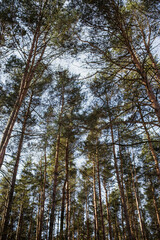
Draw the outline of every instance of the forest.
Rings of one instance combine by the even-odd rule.
[[[0,0],[0,140],[0,240],[160,240],[160,93],[160,0]]]

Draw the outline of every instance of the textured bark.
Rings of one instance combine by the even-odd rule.
[[[16,161],[14,167],[12,179],[11,186],[8,195],[8,200],[6,209],[6,213],[4,219],[4,221],[2,227],[2,235],[0,239],[2,240],[6,240],[7,238],[7,231],[9,222],[10,214],[11,209],[12,205],[14,191],[17,175],[20,159],[21,152],[23,144],[23,141],[25,133],[26,126],[27,120],[30,110],[32,99],[32,95],[31,95],[28,107],[24,117],[24,121],[23,122],[21,134],[19,142],[18,150],[17,152]]]

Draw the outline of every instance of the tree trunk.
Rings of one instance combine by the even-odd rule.
[[[65,160],[66,176],[66,228],[65,239],[68,240],[68,232],[69,226],[68,228],[69,224],[69,172],[68,168],[69,164],[68,161],[69,163],[69,142],[67,137],[66,142],[66,153]]]
[[[28,240],[31,240],[31,236],[32,228],[32,216],[30,216],[31,218],[28,231]]]
[[[158,229],[160,232],[160,217],[158,208],[156,199],[155,194],[155,192],[153,184],[151,178],[150,180],[151,188],[152,192],[153,200],[155,210],[157,221]]]
[[[69,191],[68,196],[69,194],[69,198],[68,201],[69,199],[68,206],[68,236],[69,240],[70,240],[72,235],[71,230],[71,197],[70,184],[69,187]]]
[[[98,152],[97,143],[96,146],[96,156],[97,170],[98,183],[99,189],[99,196],[100,210],[101,220],[102,228],[103,236],[103,240],[105,240],[105,229],[103,215],[102,201],[101,192],[101,187],[100,174],[99,165]]]
[[[32,95],[31,95],[29,103],[28,108],[25,114],[23,123],[22,128],[22,130],[19,142],[18,150],[16,158],[16,160],[13,172],[12,180],[10,190],[8,196],[8,200],[6,212],[4,219],[3,225],[2,228],[2,233],[1,240],[6,240],[7,238],[7,231],[9,222],[10,214],[11,209],[12,205],[14,191],[16,179],[19,165],[21,152],[23,144],[23,141],[25,133],[26,126],[27,120],[29,113],[32,100]]]
[[[131,230],[129,220],[128,211],[127,207],[126,202],[124,191],[120,180],[118,168],[117,161],[115,146],[114,139],[113,128],[112,123],[111,116],[109,116],[110,118],[110,125],[112,141],[113,154],[114,158],[114,164],[116,172],[117,180],[120,192],[121,200],[124,211],[125,221],[126,219],[126,225],[128,236],[130,240],[134,240],[135,239],[131,232]]]
[[[21,82],[18,96],[14,106],[7,123],[5,130],[4,130],[0,145],[0,169],[1,169],[3,162],[5,154],[6,149],[15,123],[20,109],[29,89],[30,83],[34,75],[34,73],[37,67],[42,59],[44,52],[46,48],[46,43],[42,48],[42,50],[40,55],[39,58],[35,64],[35,57],[37,53],[37,49],[38,39],[40,36],[40,22],[37,26],[37,30],[35,32],[30,51],[28,57],[24,74],[22,79]],[[47,33],[46,33],[44,37],[44,41],[46,39]]]
[[[134,178],[135,176],[136,178],[135,173],[135,168],[134,171],[134,175],[133,173],[132,166],[131,169],[132,181],[134,193],[136,202],[136,204],[138,215],[140,227],[141,232],[142,236],[143,239],[146,240],[146,236],[143,224],[143,222],[139,206],[139,200],[137,192],[137,190]],[[137,181],[136,182],[137,184]]]
[[[56,193],[57,187],[58,175],[59,159],[60,140],[61,130],[61,122],[63,110],[64,104],[64,90],[63,88],[61,103],[61,110],[59,116],[59,126],[57,138],[56,147],[55,161],[54,174],[54,178],[52,198],[52,203],[50,217],[49,235],[49,240],[52,240],[53,231],[54,217],[55,207]]]
[[[60,229],[60,238],[63,240],[64,239],[63,232],[64,218],[65,204],[65,194],[66,180],[65,181],[63,186],[62,195],[62,199],[61,214]]]
[[[52,197],[52,203],[51,210],[50,219],[49,234],[49,240],[52,240],[53,231],[54,215],[55,208],[56,192],[57,187],[58,173],[58,165],[59,155],[60,139],[60,133],[59,131],[57,138],[56,150],[55,161],[54,176],[53,192]]]
[[[112,227],[110,217],[110,212],[108,198],[108,194],[107,189],[105,184],[105,180],[103,180],[103,184],[105,192],[106,197],[106,201],[107,213],[107,217],[109,228],[109,230],[110,240],[114,239],[112,237]]]
[[[95,167],[95,161],[93,158],[93,197],[94,209],[94,213],[95,229],[95,240],[97,239],[99,240],[99,231],[98,220],[97,211],[97,207],[96,192],[96,182],[95,178],[96,180]]]
[[[38,221],[37,236],[36,240],[41,240],[41,236],[43,223],[44,207],[45,201],[45,196],[46,180],[46,166],[47,162],[45,161],[47,161],[46,154],[46,149],[45,147],[44,161],[45,159],[44,164],[44,177],[43,186],[41,191],[40,202],[40,211]]]
[[[86,188],[86,200],[85,198],[86,204],[86,217],[87,229],[87,233],[86,234],[87,238],[85,239],[90,240],[90,236],[89,225],[89,217],[88,204],[88,193]]]
[[[23,201],[20,208],[19,220],[18,218],[18,224],[16,232],[16,236],[15,240],[20,240],[21,238],[22,229],[23,217]]]

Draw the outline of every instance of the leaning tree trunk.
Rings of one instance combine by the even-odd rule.
[[[127,32],[125,28],[127,27],[124,24],[126,23],[122,22],[121,15],[120,13],[118,16],[117,14],[117,23],[119,26],[119,30],[120,28],[121,35],[124,41],[129,54],[132,60],[136,67],[137,72],[139,73],[142,79],[142,83],[145,87],[147,94],[150,100],[152,106],[155,111],[155,113],[157,116],[159,122],[160,124],[160,105],[156,97],[152,88],[152,86],[149,80],[146,72],[142,63],[141,63],[137,53],[133,45],[131,38],[129,37]],[[153,60],[149,52],[148,51],[149,57],[151,58],[152,62]],[[153,64],[155,68],[156,66],[153,61],[152,64]],[[159,78],[159,75],[156,76]],[[113,0],[112,0],[113,2],[115,1]]]
[[[8,196],[8,201],[6,209],[6,213],[4,217],[4,221],[2,227],[2,235],[0,239],[2,240],[6,240],[7,238],[7,231],[9,222],[10,214],[11,209],[12,205],[14,191],[17,175],[20,159],[21,152],[23,144],[23,141],[25,133],[26,125],[28,117],[30,110],[32,99],[32,95],[31,95],[29,103],[28,108],[25,114],[23,123],[22,128],[21,136],[19,142],[18,150],[16,158],[16,160],[13,173],[11,185],[10,190]]]
[[[41,61],[45,51],[46,47],[46,43],[42,46],[41,51],[39,58],[38,58],[36,62],[35,59],[37,54],[38,44],[38,40],[41,34],[40,31],[40,22],[37,26],[37,28],[34,35],[31,47],[26,64],[26,66],[23,77],[21,81],[19,92],[17,99],[15,103],[12,111],[8,120],[5,130],[4,130],[0,145],[0,169],[1,169],[3,162],[5,154],[6,149],[15,123],[20,109],[24,100],[26,96],[32,79],[33,79],[35,71]],[[45,42],[47,36],[47,32],[46,32],[43,38],[44,42]]]

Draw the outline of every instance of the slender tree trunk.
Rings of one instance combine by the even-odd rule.
[[[52,195],[52,203],[51,210],[50,219],[49,234],[49,240],[52,240],[53,227],[54,219],[55,204],[56,196],[57,183],[58,177],[58,163],[59,155],[60,139],[60,132],[59,132],[57,137],[56,152],[55,161],[54,176],[53,194]]]
[[[16,238],[14,239],[19,240],[21,239],[22,228],[23,220],[23,203],[24,205],[23,201],[20,208],[19,220],[18,218],[18,224],[16,232]]]
[[[71,239],[71,234],[72,236],[71,231],[71,196],[70,183],[69,186],[69,199],[68,206],[69,204],[68,209],[68,236],[69,240]]]
[[[88,204],[88,192],[86,188],[86,195],[85,199],[86,207],[86,219],[87,229],[86,236],[87,238],[85,239],[90,240],[90,236],[89,225],[89,217]]]
[[[38,232],[38,228],[40,213],[40,205],[41,197],[39,193],[38,198],[39,198],[38,201],[39,205],[38,203],[38,208],[36,218],[36,240],[37,240]]]
[[[103,184],[106,196],[106,201],[107,213],[107,217],[109,228],[109,230],[110,240],[114,239],[112,237],[112,228],[110,216],[110,211],[108,199],[108,194],[107,190],[104,179],[103,181]]]
[[[135,238],[137,240],[135,235],[134,234],[135,234],[133,221],[133,216],[135,220],[135,216],[133,202],[133,198],[132,193],[130,197],[129,195],[130,190],[131,186],[131,183],[129,177],[128,180],[128,184],[125,182],[124,181],[126,192],[126,206],[128,210],[129,222],[132,236],[133,234]]]
[[[31,240],[31,236],[32,228],[32,223],[33,219],[32,221],[32,216],[29,217],[31,218],[28,230],[28,240]]]
[[[65,239],[68,240],[68,232],[69,226],[68,228],[69,224],[69,172],[68,168],[69,164],[69,141],[67,137],[66,142],[66,154],[65,159],[66,175],[66,230]]]
[[[66,180],[65,181],[63,186],[62,195],[62,199],[61,214],[60,229],[60,238],[63,240],[64,239],[63,232],[64,218],[65,204],[65,194]]]
[[[95,178],[96,180],[95,165],[95,161],[93,158],[93,197],[94,209],[94,213],[95,229],[95,240],[97,239],[100,240],[99,235],[99,231],[98,220],[97,211],[97,207],[96,192],[96,182]]]
[[[99,196],[100,210],[101,220],[102,228],[103,236],[103,240],[105,240],[105,229],[103,215],[102,201],[101,192],[101,187],[100,174],[99,165],[98,152],[97,143],[96,146],[96,156],[97,170],[98,183],[99,189]]]
[[[41,191],[40,204],[40,211],[38,221],[37,236],[36,240],[41,240],[41,236],[43,223],[44,207],[45,201],[45,196],[46,180],[46,166],[47,162],[45,161],[47,161],[46,154],[46,149],[45,147],[44,161],[45,159],[44,164],[44,175],[43,186]]]
[[[60,142],[61,126],[61,120],[63,111],[64,103],[64,90],[63,88],[62,97],[61,101],[62,101],[61,105],[61,109],[59,117],[59,126],[57,138],[56,147],[55,161],[54,174],[54,182],[53,186],[52,201],[51,211],[50,218],[49,235],[49,240],[52,240],[53,231],[54,217],[55,207],[56,193],[57,187],[58,175],[59,159],[59,154]]]
[[[114,139],[113,129],[111,117],[110,115],[110,125],[112,141],[113,152],[114,160],[114,164],[116,172],[117,180],[120,192],[121,200],[124,211],[125,221],[126,219],[126,225],[128,236],[130,240],[134,240],[135,239],[131,232],[131,228],[130,227],[128,211],[127,207],[126,202],[124,191],[120,180],[118,168],[116,153]]]
[[[29,113],[32,100],[32,95],[31,95],[29,103],[28,108],[25,114],[23,123],[22,128],[21,136],[19,142],[18,150],[16,158],[16,160],[13,172],[12,180],[10,190],[8,196],[8,200],[6,212],[4,219],[4,221],[2,227],[2,235],[0,239],[2,240],[6,240],[7,238],[7,231],[9,222],[10,214],[11,209],[12,205],[14,191],[16,179],[19,165],[21,152],[23,144],[23,141],[25,133],[26,126],[27,120]]]
[[[124,185],[123,170],[124,166],[123,165],[123,158],[121,149],[120,144],[120,139],[119,128],[118,130],[118,134],[119,148],[120,163],[120,172],[122,191],[125,192]],[[122,221],[122,226],[124,238],[126,239],[126,235],[124,225],[124,221],[123,223],[124,219],[124,210],[122,205],[121,207]]]
[[[143,239],[146,240],[146,237],[144,236],[146,236],[143,224],[143,222],[139,206],[139,200],[137,192],[137,190],[135,182],[134,177],[136,177],[133,173],[132,166],[131,169],[132,181],[134,193],[136,202],[136,204],[138,215],[140,227],[141,232],[142,236]],[[134,172],[135,174],[135,169]],[[136,182],[137,184],[137,181]]]
[[[157,220],[158,229],[160,232],[160,217],[158,208],[157,203],[157,201],[155,195],[155,191],[151,178],[150,180],[151,188],[153,199],[154,206]]]
[[[154,160],[156,169],[157,175],[160,181],[160,170],[157,156],[152,145],[152,141],[151,140],[150,135],[146,126],[146,124],[143,117],[140,105],[139,104],[138,102],[138,107],[140,115],[143,125],[144,128],[148,139],[149,146],[153,159]]]
[[[122,204],[121,207],[121,217],[122,221],[121,219],[122,223],[122,231],[123,235],[122,239],[124,240],[127,239],[126,234],[125,228],[124,225],[124,214]]]

